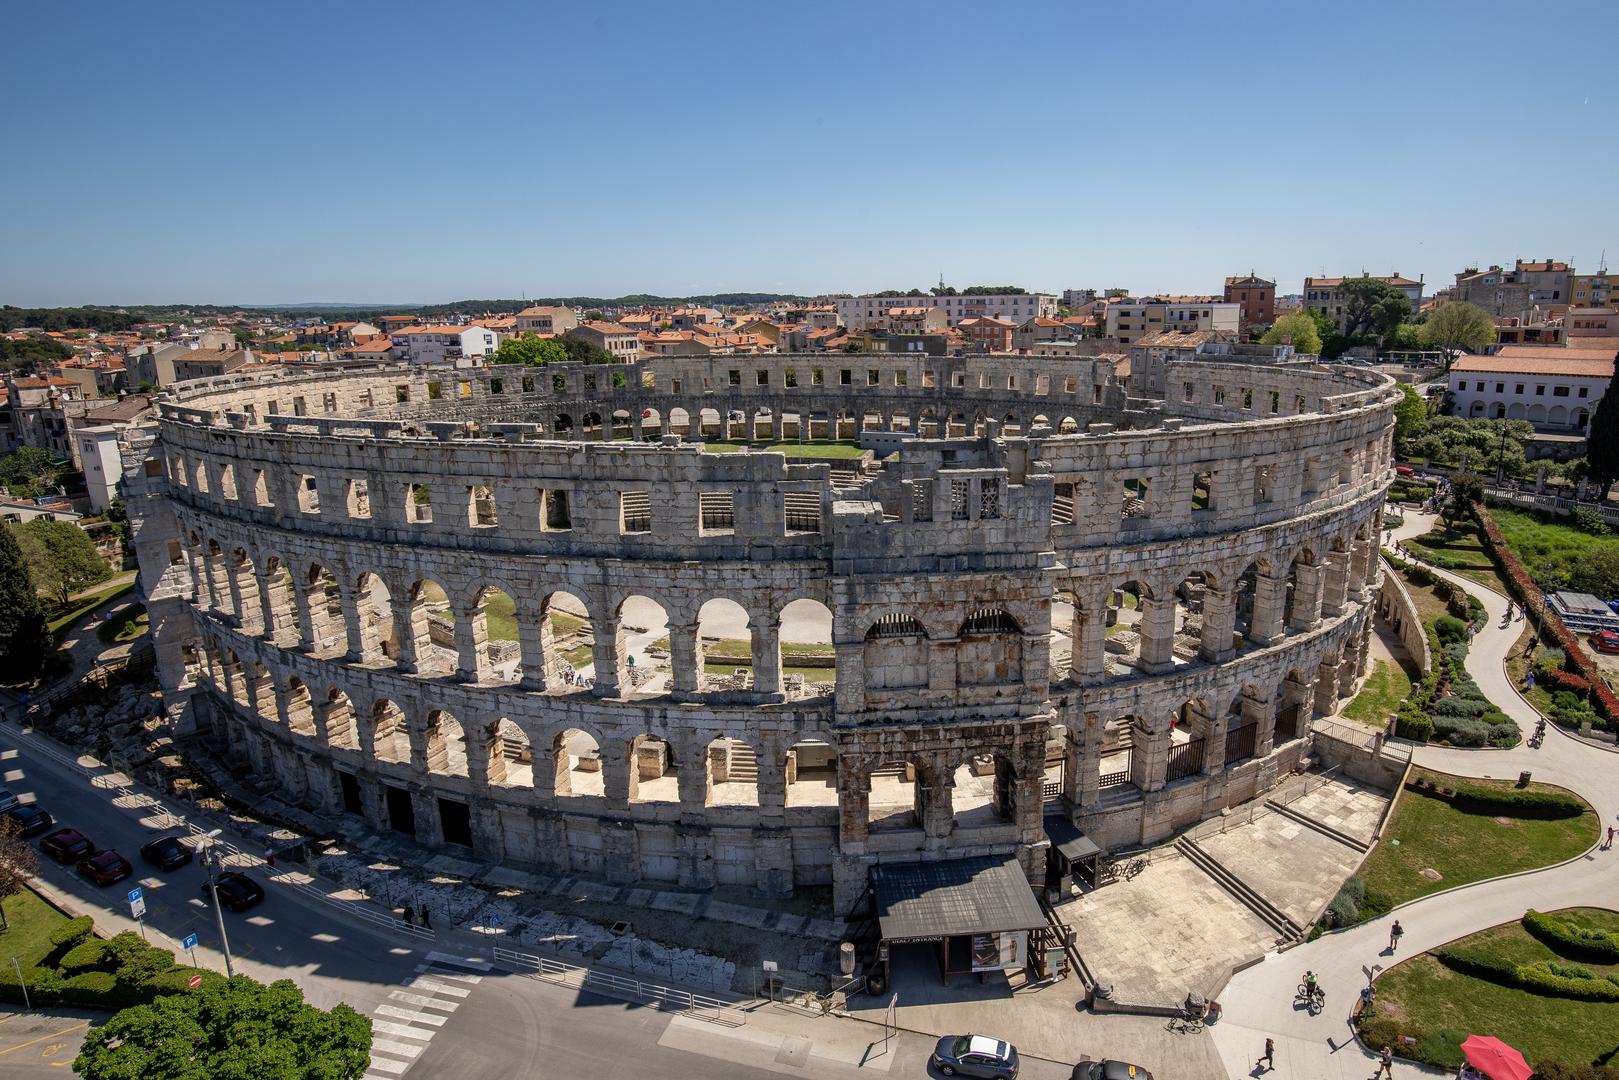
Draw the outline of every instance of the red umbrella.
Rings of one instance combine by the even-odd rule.
[[[1460,1044],[1469,1064],[1492,1080],[1529,1080],[1533,1073],[1521,1053],[1494,1037],[1471,1035]]]

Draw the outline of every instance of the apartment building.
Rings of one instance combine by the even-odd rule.
[[[1518,259],[1510,269],[1495,264],[1483,271],[1471,266],[1458,273],[1449,295],[1452,300],[1474,304],[1496,318],[1530,318],[1538,309],[1543,312],[1552,306],[1561,307],[1570,304],[1572,271],[1567,263],[1550,260],[1528,262]]]
[[[412,363],[436,363],[449,361],[464,367],[482,366],[484,359],[498,347],[498,334],[478,324],[464,325],[433,325],[408,327],[391,335],[393,357]]]
[[[1619,274],[1610,275],[1605,269],[1594,274],[1570,274],[1569,306],[1574,307],[1607,307],[1616,299],[1614,287],[1615,279],[1619,279]]]
[[[1303,305],[1304,310],[1319,311],[1332,318],[1341,331],[1346,324],[1344,314],[1347,298],[1342,286],[1348,278],[1341,277],[1327,278],[1308,278],[1304,278]],[[1404,278],[1396,271],[1391,276],[1372,278],[1393,286],[1403,292],[1411,302],[1411,310],[1413,317],[1421,311],[1424,282]],[[1370,274],[1362,273],[1361,278],[1371,278]]]
[[[579,338],[612,354],[619,363],[633,363],[641,357],[641,344],[639,335],[636,331],[615,323],[592,320],[566,331],[565,336]]]
[[[1058,305],[1056,294],[1011,293],[978,295],[864,296],[836,299],[837,312],[842,324],[854,331],[882,322],[889,309],[897,306],[935,308],[945,313],[947,326],[955,326],[965,319],[987,317],[1009,320],[1015,326],[1037,316],[1056,317]]]
[[[1227,302],[1220,296],[1154,296],[1109,302],[1106,312],[1106,335],[1126,345],[1145,336],[1170,331],[1184,332],[1211,331],[1235,335],[1239,330],[1240,304]]]
[[[1249,275],[1225,278],[1223,298],[1225,302],[1238,304],[1240,326],[1245,327],[1269,327],[1275,320],[1276,283],[1259,277],[1251,271]]]
[[[1515,345],[1502,347],[1493,355],[1467,355],[1456,360],[1449,374],[1450,410],[1454,415],[1527,420],[1541,430],[1584,432],[1613,374],[1615,349],[1610,345],[1594,347],[1567,342],[1562,346]]]
[[[515,318],[515,330],[518,335],[531,334],[557,336],[579,325],[578,315],[571,309],[559,306],[531,306],[520,311]]]

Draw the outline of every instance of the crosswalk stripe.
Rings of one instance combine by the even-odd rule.
[[[427,952],[425,959],[430,962],[441,962],[484,972],[493,971],[493,966],[489,963],[476,958],[462,957],[435,951]]]
[[[409,1066],[410,1062],[377,1058],[373,1057],[370,1064],[370,1069],[396,1075],[404,1072]]]
[[[376,1014],[409,1021],[420,1024],[428,1024],[439,1028],[447,1021],[448,1017],[423,1012],[416,1010],[409,1010],[387,1005],[380,1005],[374,1010]]]
[[[466,974],[448,971],[438,965],[420,965],[415,969],[418,974],[428,974],[433,977],[451,979],[476,985],[481,982],[484,976],[472,974]]]
[[[418,976],[405,985],[414,989],[426,990],[435,994],[441,994],[459,998],[464,998],[470,995],[472,991],[468,988],[449,985],[425,976]]]
[[[420,1054],[425,1047],[413,1044],[402,1043],[387,1039],[379,1039],[373,1038],[372,1043],[372,1052],[380,1051],[392,1055],[409,1058],[414,1058]]]
[[[424,1029],[373,1018],[372,1023],[373,1032],[428,1041],[437,1033],[437,1029]]]
[[[413,994],[400,990],[390,992],[389,998],[417,1006],[434,1008],[447,1012],[454,1012],[460,1005],[460,1001],[450,1000],[442,1000],[417,994]]]

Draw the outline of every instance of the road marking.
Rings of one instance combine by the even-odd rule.
[[[89,1020],[74,1025],[48,1034],[0,1051],[0,1056],[16,1051],[59,1036],[75,1030],[89,1026]]]
[[[433,998],[401,991],[392,991],[389,996],[393,999],[417,1006],[438,1008],[447,1012],[454,1012],[461,1003],[457,1001],[441,1001]]]
[[[412,1063],[405,1061],[396,1061],[389,1059],[382,1059],[372,1058],[370,1065],[370,1070],[380,1070],[385,1073],[394,1074],[402,1074]]]
[[[378,1015],[407,1020],[421,1024],[427,1024],[437,1027],[441,1026],[447,1021],[448,1017],[435,1015],[419,1011],[403,1009],[388,1005],[380,1005],[373,1011]]]
[[[410,1058],[415,1058],[426,1048],[423,1046],[399,1042],[387,1039],[372,1039],[372,1049],[373,1053],[379,1050],[385,1053]]]
[[[372,1018],[372,1026],[374,1031],[379,1031],[384,1034],[418,1039],[428,1042],[436,1032],[436,1029],[422,1029]]]
[[[426,990],[436,994],[445,994],[453,997],[464,998],[471,994],[472,989],[450,985],[425,976],[418,976],[404,985],[415,989]]]
[[[430,962],[440,962],[485,972],[493,971],[493,966],[491,964],[476,958],[466,957],[460,957],[435,951],[427,953],[425,959]]]
[[[452,979],[476,985],[482,981],[484,976],[480,975],[464,974],[447,971],[434,965],[420,965],[414,970],[419,974],[430,974],[435,978],[441,978]]]

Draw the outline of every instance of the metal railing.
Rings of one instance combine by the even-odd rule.
[[[552,983],[615,998],[649,1005],[662,1010],[680,1012],[691,1017],[735,1027],[746,1025],[747,1013],[737,1004],[717,998],[613,974],[496,946],[493,951],[495,965],[508,970]]]

